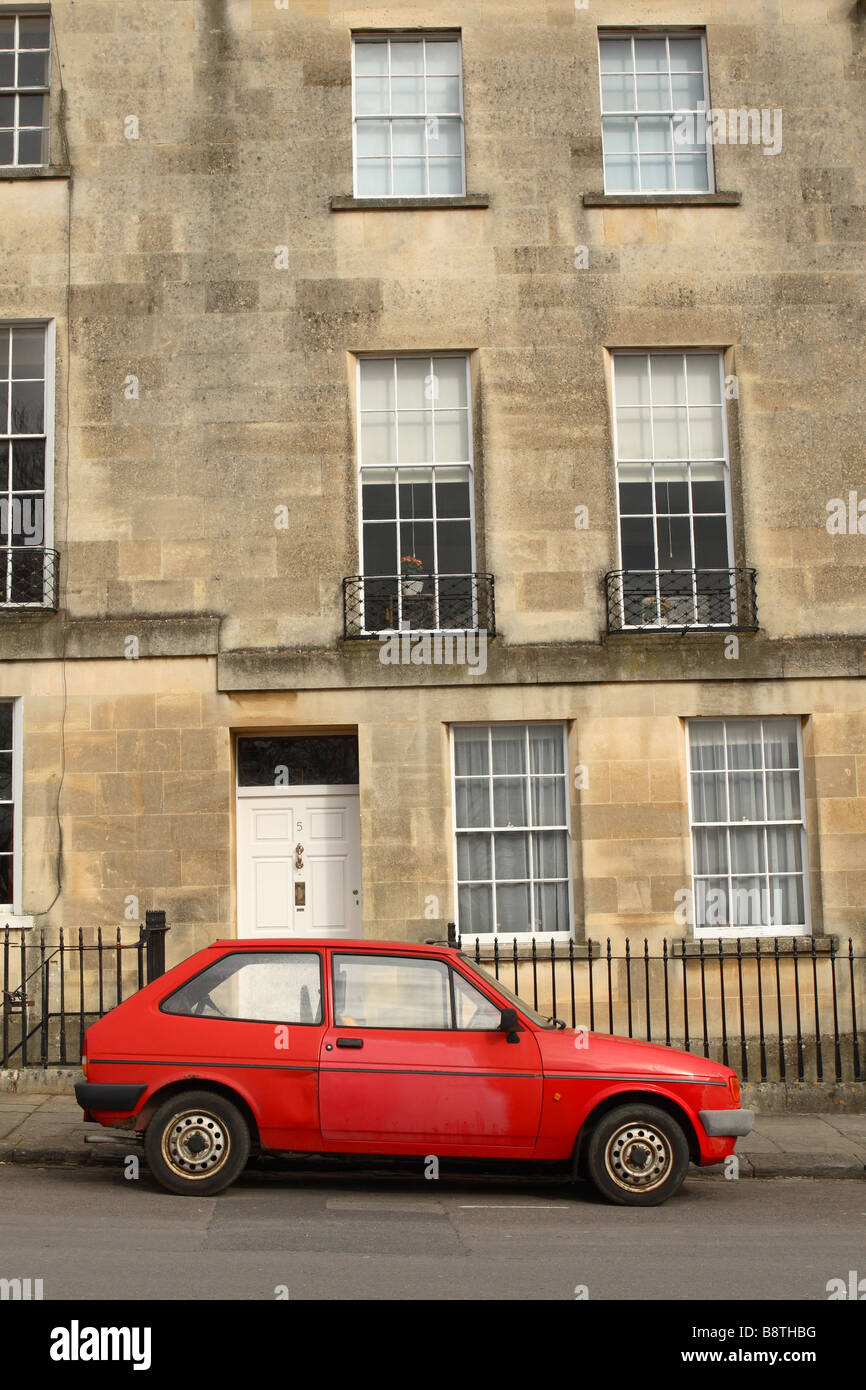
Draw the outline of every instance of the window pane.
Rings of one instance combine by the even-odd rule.
[[[669,156],[647,156],[640,159],[640,170],[641,188],[646,191],[667,191],[673,187],[673,170],[672,161]]]
[[[627,570],[655,570],[656,560],[652,518],[623,517],[621,523],[622,566]]]
[[[439,518],[468,518],[470,511],[470,490],[467,476],[453,481],[447,479],[451,470],[437,470],[436,495],[436,511]],[[446,474],[446,480],[442,480],[442,473]]]
[[[421,196],[427,192],[426,181],[426,167],[425,162],[423,158],[411,160],[407,159],[394,160],[393,167],[393,190],[394,196],[410,197]]]
[[[677,154],[675,160],[676,184],[678,189],[685,191],[709,191],[709,175],[706,156],[703,152],[685,155]]]
[[[764,800],[760,773],[735,772],[730,775],[730,815],[732,821],[759,821],[764,819]]]
[[[12,384],[11,424],[13,433],[40,434],[44,432],[44,386],[42,382],[32,381],[17,381]]]
[[[535,877],[550,878],[566,878],[568,874],[567,853],[567,837],[565,831],[546,831],[533,834],[533,858]]]
[[[404,411],[398,415],[398,435],[400,463],[429,463],[433,458],[433,423],[431,411]],[[431,514],[428,509],[427,515]]]
[[[728,760],[730,768],[760,768],[762,764],[762,741],[760,720],[736,720],[728,723],[727,728]]]
[[[423,50],[423,45],[421,41],[401,41],[391,40],[390,47],[392,76],[404,76],[422,73],[424,65]]]
[[[641,354],[617,354],[614,359],[614,371],[617,406],[647,406],[649,402],[649,377],[648,356]]]
[[[638,409],[617,407],[617,450],[619,459],[649,459],[653,457],[649,409],[644,408]]]
[[[695,879],[695,900],[696,922],[697,926],[712,926],[727,925],[729,920],[727,879],[711,878],[709,879]]]
[[[606,155],[635,154],[637,147],[636,122],[630,118],[617,118],[605,117],[603,124],[604,150]],[[642,403],[636,399],[633,403]],[[624,357],[622,360],[631,360]]]
[[[486,775],[489,771],[488,751],[489,751],[487,727],[459,727],[454,728],[455,771],[456,775]]]
[[[526,785],[523,779],[499,778],[493,783],[494,809],[494,824],[498,827],[511,827],[518,828],[526,826],[528,822],[526,803]]]
[[[430,410],[432,406],[432,396],[435,386],[427,381],[431,373],[430,358],[424,357],[402,357],[397,359],[397,407],[402,410]]]
[[[563,826],[566,820],[564,779],[560,777],[532,777],[530,781],[532,812],[532,824],[538,826]]]
[[[536,883],[535,888],[535,897],[536,931],[567,931],[569,927],[568,894],[567,883]]]
[[[496,877],[497,881],[518,879],[523,881],[529,877],[529,836],[524,833],[513,833],[494,835],[494,848]]]
[[[395,120],[393,124],[393,155],[406,157],[413,156],[423,156],[425,152],[425,125],[423,120]]]
[[[360,362],[360,403],[363,410],[389,410],[394,408],[394,364],[393,359],[362,358]]]
[[[357,736],[351,735],[333,735],[299,736],[275,736],[243,737],[238,739],[238,786],[269,786],[280,785],[278,778],[288,775],[289,785],[357,785],[359,781]]]
[[[802,845],[802,830],[798,827],[768,827],[767,834],[769,869],[773,872],[795,871],[801,872],[803,868]]]
[[[530,768],[533,774],[543,773],[548,774],[564,772],[564,752],[561,726],[546,726],[542,725],[529,727],[530,751]]]
[[[725,778],[723,773],[700,773],[694,772],[692,777],[693,815],[695,822],[715,822],[727,820],[727,803],[725,787]]]
[[[805,925],[805,893],[803,879],[799,876],[771,877],[769,894],[770,904],[770,918],[772,926],[782,926]]]
[[[750,829],[732,828],[730,833],[731,839],[731,870],[737,874],[748,874],[763,873],[766,867],[763,829]]]
[[[794,720],[772,720],[764,723],[764,742],[766,767],[771,768],[799,768],[799,751],[797,737],[797,726]]]
[[[0,749],[8,750],[12,749],[13,713],[13,705],[9,701],[0,703]]]
[[[469,521],[440,522],[437,529],[438,557],[438,572],[444,575],[469,573],[472,568],[471,530]],[[447,595],[451,596],[450,589]]]
[[[397,77],[391,79],[391,109],[394,114],[404,113],[409,114],[418,113],[423,114],[425,110],[424,80],[420,77]]]
[[[689,70],[702,70],[703,62],[702,44],[699,37],[672,36],[669,39],[670,68],[674,72]]]
[[[333,959],[335,1022],[360,1028],[395,1028],[446,1030],[451,1028],[450,984],[448,968],[440,961],[389,957],[369,958],[335,955]]]
[[[627,37],[601,37],[599,42],[601,71],[605,73],[631,71],[633,64],[631,39]]]
[[[430,155],[439,157],[452,156],[459,157],[462,153],[462,125],[460,119],[444,118],[428,119],[426,132],[428,143],[428,151]]]
[[[387,414],[370,412],[361,416],[361,443],[362,457],[365,464],[396,463],[397,459],[395,427],[394,416]]]
[[[388,79],[383,77],[358,77],[355,83],[355,108],[358,115],[366,115],[387,114],[389,110],[388,95]]]
[[[631,74],[603,76],[601,88],[602,92],[602,111],[631,111],[635,109],[635,96],[634,81]]]
[[[356,41],[355,48],[355,66],[356,74],[365,76],[386,74],[388,69],[388,62],[387,43],[383,41]]]
[[[162,1005],[163,1011],[178,1015],[190,1015],[218,1020],[222,1017],[299,1024],[320,1024],[323,1019],[320,958],[318,954],[268,953],[253,954],[231,953],[194,978],[173,994]]]
[[[441,410],[448,408],[463,407],[468,406],[466,359],[462,357],[439,357],[434,359],[434,369],[438,385],[437,407]]]
[[[477,879],[488,880],[492,878],[491,836],[484,834],[462,834],[457,836],[458,878],[462,881]]]
[[[493,930],[493,886],[458,887],[458,899],[461,935],[468,936],[491,934]]]
[[[671,123],[668,117],[661,118],[643,118],[637,122],[639,149],[641,154],[645,154],[662,152],[667,153],[672,149]]]
[[[666,39],[662,37],[635,37],[634,43],[635,55],[635,65],[638,72],[649,72],[662,73],[666,71],[668,66]]]
[[[15,17],[0,17],[0,50],[12,50],[15,46]]]
[[[695,872],[702,875],[711,874],[728,874],[728,858],[727,833],[724,829],[711,829],[705,830],[697,829],[694,833]]]
[[[473,987],[457,972],[453,970],[452,975],[454,984],[455,1026],[462,1030],[491,1031],[499,1030],[501,1015],[500,1009]]]
[[[723,769],[725,765],[725,743],[724,726],[722,721],[695,721],[690,726],[690,738],[691,764],[694,769],[709,770]]]
[[[426,86],[427,90],[427,110],[431,113],[458,113],[460,109],[460,83],[457,77],[432,76],[427,78]]]
[[[460,462],[469,460],[469,419],[467,411],[453,411],[437,410],[435,417],[435,456],[437,462]]]
[[[685,74],[674,74],[671,81],[672,101],[674,109],[698,110],[698,104],[704,100],[704,84],[702,72]]]
[[[767,815],[769,820],[800,820],[801,814],[799,783],[799,776],[797,772],[782,772],[767,773]]]
[[[605,178],[606,189],[610,192],[633,192],[638,190],[638,167],[636,158],[628,156],[610,156],[606,155],[604,160]]]
[[[768,895],[762,878],[746,878],[733,878],[731,882],[731,908],[732,924],[745,929],[769,926]]]
[[[374,120],[366,119],[359,122],[357,128],[357,153],[359,157],[388,156],[390,152],[389,139],[390,123],[386,120]]]
[[[22,53],[18,54],[18,86],[23,87],[48,87],[48,54],[39,52]]]
[[[670,82],[666,74],[647,76],[638,75],[636,79],[637,99],[637,107],[639,111],[662,110],[671,110]]]
[[[531,930],[530,901],[530,891],[529,884],[509,884],[505,885],[497,885],[496,896],[497,930],[501,933],[522,933]]]
[[[525,747],[525,729],[521,726],[497,728],[492,729],[493,769],[494,774],[520,774],[526,772]]]
[[[456,195],[462,194],[463,178],[462,161],[458,159],[443,159],[431,158],[429,162],[429,191],[431,195],[441,196]]]
[[[489,782],[485,779],[466,778],[457,781],[455,791],[456,821],[460,828],[479,828],[491,825],[489,787]]]
[[[695,548],[695,568],[728,569],[727,532],[725,516],[705,517],[696,516],[693,520]]]
[[[13,332],[12,351],[12,378],[42,378],[44,374],[44,329],[15,328]]]
[[[0,799],[5,800],[12,800],[12,752],[2,752],[0,755]]]
[[[50,25],[50,20],[49,16],[30,15],[22,14],[19,21],[19,48],[24,49],[47,49],[49,45]]]
[[[460,64],[459,59],[459,46],[456,40],[426,40],[426,66],[428,75],[455,75],[459,73]]]

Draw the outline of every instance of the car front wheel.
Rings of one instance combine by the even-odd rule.
[[[229,1186],[245,1167],[250,1152],[250,1136],[246,1122],[237,1107],[223,1097],[204,1091],[183,1093],[168,1100],[155,1112],[145,1132],[144,1151],[152,1174],[161,1185],[173,1193],[184,1195],[212,1195]]]
[[[636,1103],[621,1106],[605,1115],[593,1129],[586,1153],[586,1172],[596,1189],[612,1203],[631,1206],[657,1206],[679,1190],[689,1166],[688,1142],[681,1126],[666,1112],[650,1105]]]

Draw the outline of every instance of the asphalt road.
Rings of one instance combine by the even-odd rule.
[[[574,1300],[576,1287],[585,1286],[589,1299],[827,1300],[827,1282],[856,1270],[866,1277],[866,1184],[860,1181],[805,1179],[726,1181],[721,1176],[691,1176],[678,1196],[661,1208],[637,1211],[603,1205],[588,1188],[529,1179],[388,1177],[325,1173],[247,1173],[233,1188],[213,1199],[175,1198],[155,1186],[146,1171],[130,1182],[118,1167],[40,1169],[2,1165],[0,1169],[0,1278],[42,1278],[44,1299],[187,1299],[274,1300],[279,1285],[291,1299]]]

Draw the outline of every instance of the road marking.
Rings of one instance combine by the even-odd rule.
[[[521,1210],[560,1210],[569,1209],[570,1204],[563,1203],[557,1204],[532,1205],[528,1204],[488,1204],[461,1204],[459,1209]]]

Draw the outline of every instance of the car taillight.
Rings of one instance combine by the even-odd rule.
[[[740,1098],[740,1086],[738,1077],[734,1074],[729,1077],[728,1084],[728,1088],[735,1106],[739,1106]]]
[[[81,1060],[81,1069],[86,1079],[87,1076],[87,1059],[86,1055],[82,1055]]]

